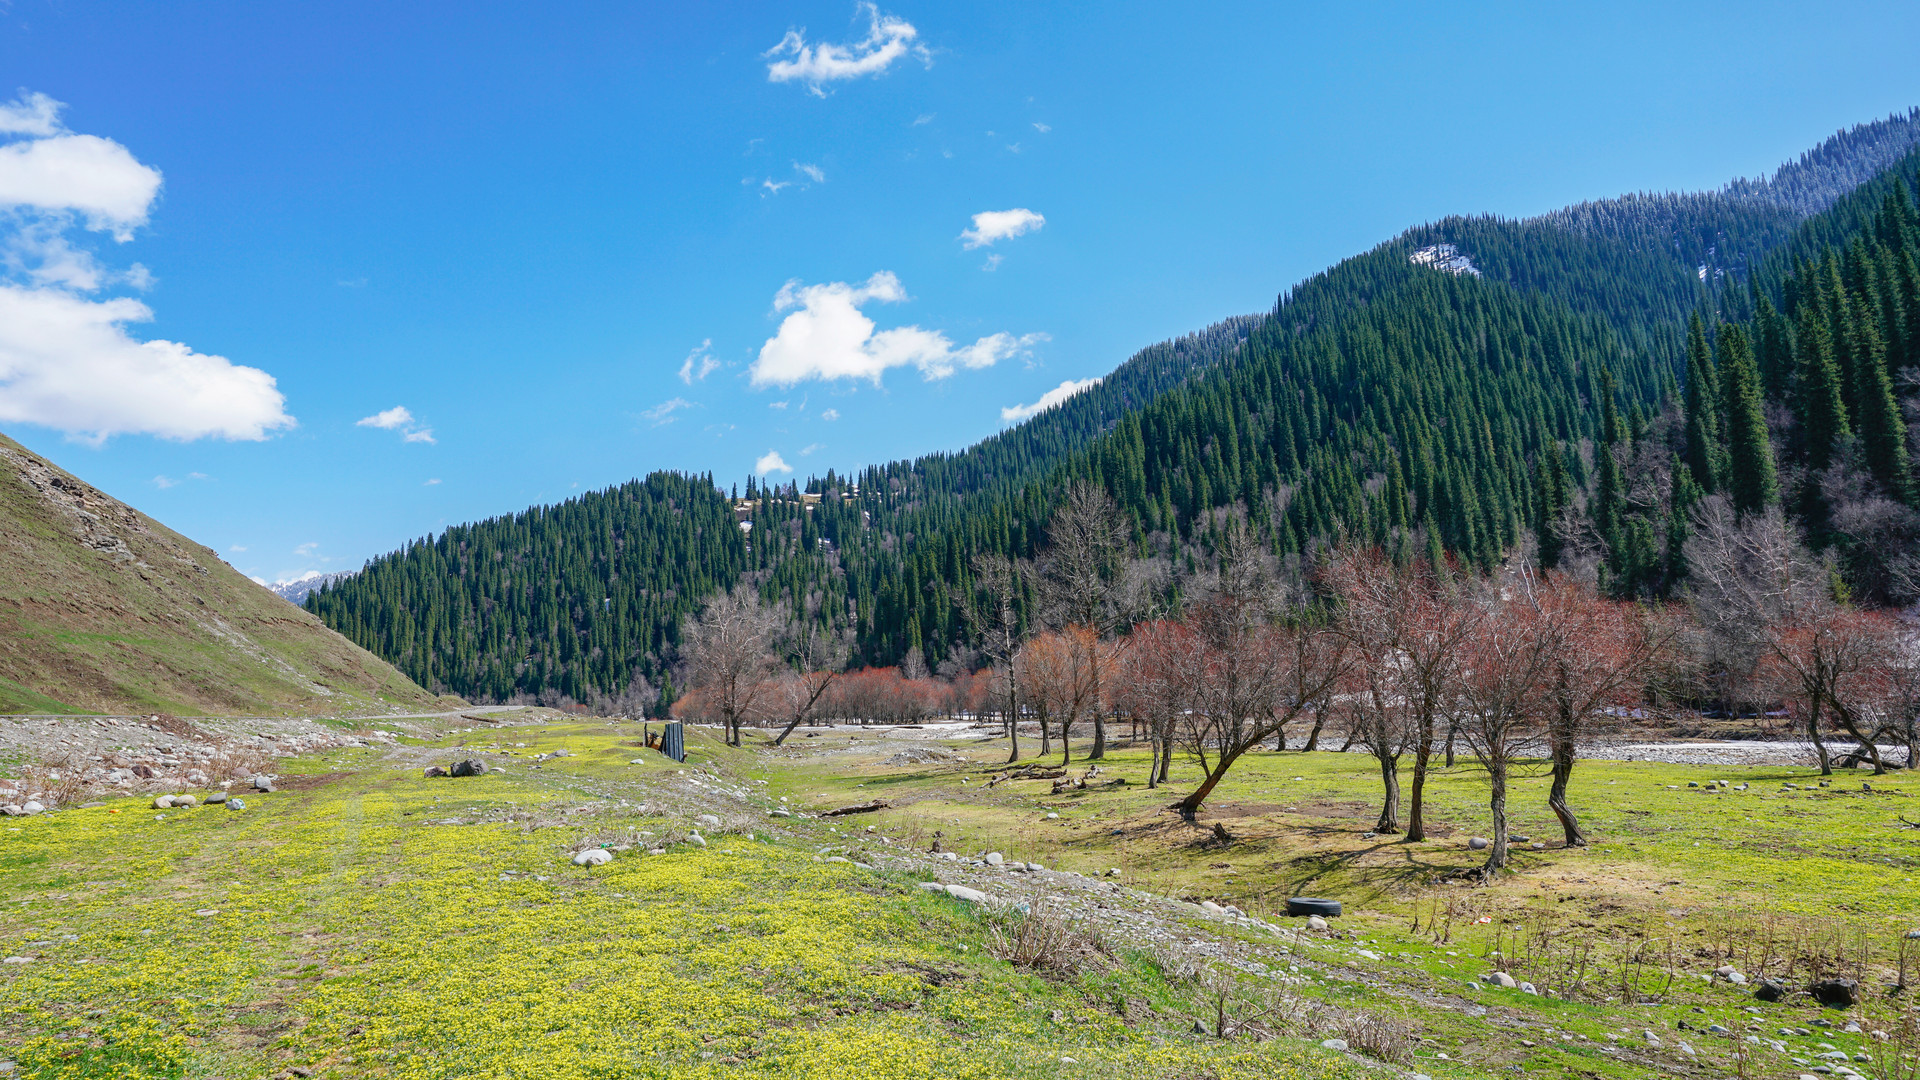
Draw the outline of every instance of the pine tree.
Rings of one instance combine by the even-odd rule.
[[[1796,336],[1797,393],[1794,404],[1804,440],[1803,452],[1809,467],[1816,472],[1825,468],[1830,461],[1836,441],[1851,436],[1851,428],[1843,399],[1840,372],[1835,362],[1830,333],[1817,303],[1806,297],[1799,307],[1799,327]]]
[[[1738,323],[1720,326],[1716,338],[1724,411],[1729,421],[1726,439],[1728,463],[1726,488],[1737,511],[1744,513],[1758,512],[1778,499],[1777,471],[1763,408],[1760,383],[1745,331]]]

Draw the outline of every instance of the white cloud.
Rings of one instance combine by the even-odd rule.
[[[768,71],[770,82],[803,82],[815,96],[825,96],[824,84],[884,73],[895,61],[910,55],[930,65],[931,53],[917,42],[918,32],[912,25],[895,16],[881,14],[873,3],[861,3],[855,9],[869,17],[869,32],[863,40],[847,44],[807,43],[803,30],[789,30],[778,44],[761,56],[769,60]]]
[[[696,381],[704,380],[710,373],[720,367],[721,363],[709,353],[711,338],[703,340],[701,344],[688,354],[681,367],[679,377],[687,385],[692,385]]]
[[[163,490],[176,486],[180,481],[163,475],[156,475],[152,481],[157,487]]]
[[[293,550],[293,554],[304,558],[313,556],[317,550],[318,546],[318,542],[308,542],[300,545]]]
[[[402,433],[404,442],[415,443],[438,444],[431,428],[418,427],[416,419],[405,406],[396,406],[356,421],[356,426],[369,427],[384,430],[396,430]]]
[[[1031,125],[1038,133],[1048,133],[1052,130],[1050,125],[1039,122],[1035,122]]]
[[[867,302],[903,302],[909,298],[895,274],[882,270],[857,286],[838,281],[810,286],[791,280],[776,294],[775,311],[792,311],[783,319],[775,336],[765,342],[750,370],[753,386],[790,386],[808,379],[870,378],[878,386],[883,373],[891,367],[914,366],[929,380],[947,377],[960,368],[983,368],[1028,349],[1047,335],[1033,334],[1017,337],[1003,332],[983,337],[970,345],[958,347],[942,333],[911,326],[876,331],[874,322],[858,309]]]
[[[931,113],[928,113],[917,116],[910,126],[916,127],[925,125],[931,123],[935,118],[935,114]]]
[[[46,137],[63,130],[57,115],[64,106],[44,93],[23,93],[15,101],[0,105],[0,134]]]
[[[236,544],[230,546],[230,552],[239,553],[244,553],[249,549],[245,546]]]
[[[115,434],[145,433],[182,441],[216,435],[231,440],[260,440],[273,430],[294,426],[273,377],[259,369],[237,365],[220,356],[197,353],[184,344],[163,340],[137,341],[125,331],[125,323],[151,320],[153,314],[142,302],[127,298],[92,301],[62,289],[0,285],[0,421],[39,424],[97,443]]]
[[[392,430],[408,428],[415,422],[410,410],[403,406],[396,406],[356,421],[356,426],[371,427],[386,430]]]
[[[982,266],[982,270],[990,272],[998,269],[1004,259],[1004,255],[999,253],[994,253],[989,255],[986,261]]]
[[[816,165],[797,162],[793,163],[795,170],[806,176],[815,183],[824,183],[826,178],[823,170]]]
[[[0,150],[0,421],[39,424],[97,444],[116,434],[145,433],[183,441],[210,436],[254,440],[295,424],[271,375],[167,340],[138,341],[125,326],[154,318],[147,306],[128,297],[93,299],[87,295],[113,285],[150,286],[153,275],[137,262],[123,272],[100,266],[93,253],[72,243],[71,232],[79,225],[126,242],[145,221],[161,187],[162,176],[113,140],[69,132],[59,121],[60,104],[44,94],[25,94],[0,108]]]
[[[1002,422],[1018,422],[1031,418],[1100,383],[1102,378],[1095,377],[1082,380],[1067,380],[1045,393],[1031,405],[1020,405],[1004,407],[1000,410]]]
[[[777,450],[770,450],[765,454],[757,459],[754,466],[754,472],[762,477],[774,471],[790,473],[794,471],[792,467],[786,463]]]
[[[1013,238],[1041,229],[1045,223],[1044,216],[1024,208],[1017,208],[1004,211],[988,211],[972,215],[973,228],[963,231],[960,237],[968,250],[991,245],[1000,240]]]
[[[786,187],[791,186],[791,182],[777,182],[769,177],[762,182],[763,194],[777,194]]]
[[[442,480],[439,478],[430,478],[424,482],[422,486],[436,486],[441,484]]]
[[[823,448],[824,444],[815,442],[800,450],[800,455],[804,457],[809,456]]]
[[[820,415],[820,419],[824,421],[835,421],[839,419],[840,415],[837,409],[830,408],[823,411]]]
[[[693,403],[679,397],[675,397],[650,409],[643,411],[641,415],[652,423],[655,428],[674,422],[678,418],[673,415],[678,411],[693,407]]]
[[[767,405],[769,409],[785,411],[788,407],[790,402],[786,400],[771,402]]]

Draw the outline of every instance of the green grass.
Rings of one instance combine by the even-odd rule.
[[[0,677],[0,714],[78,714],[84,711],[6,679]]]
[[[1709,795],[1683,786],[1708,771],[1622,763],[1584,763],[1574,793],[1598,839],[1593,850],[1529,852],[1492,888],[1434,884],[1436,876],[1474,864],[1463,838],[1484,828],[1484,784],[1466,765],[1439,773],[1430,792],[1437,839],[1424,845],[1364,836],[1374,817],[1371,761],[1355,755],[1256,755],[1231,777],[1196,828],[1167,812],[1182,786],[1148,792],[1139,782],[1052,797],[1043,783],[983,787],[994,747],[959,745],[977,766],[887,768],[836,732],[783,751],[723,749],[697,731],[686,767],[633,746],[635,727],[568,723],[447,736],[441,760],[496,743],[513,751],[502,775],[432,782],[357,748],[285,763],[283,775],[346,774],[325,785],[250,798],[250,810],[156,813],[136,800],[0,824],[0,952],[39,958],[0,969],[0,1042],[31,1077],[268,1077],[297,1064],[321,1076],[1128,1077],[1359,1077],[1362,1066],[1301,1039],[1213,1041],[1190,1031],[1212,1013],[1202,988],[1135,952],[1069,978],[1046,979],[990,957],[993,916],[915,888],[913,877],[815,861],[824,843],[857,853],[878,834],[1025,859],[1093,872],[1117,865],[1134,886],[1267,910],[1307,889],[1349,902],[1331,937],[1289,944],[1301,1002],[1402,1020],[1424,1036],[1412,1066],[1441,1080],[1523,1072],[1612,1078],[1732,1074],[1729,1042],[1679,1026],[1803,1026],[1820,1011],[1801,1001],[1748,1014],[1746,993],[1698,979],[1728,953],[1750,969],[1770,938],[1783,954],[1830,955],[1865,943],[1877,981],[1915,910],[1904,776],[1780,795],[1779,781],[1812,782],[1805,770],[1712,772],[1758,785],[1746,794]],[[786,840],[755,824],[699,847],[669,842],[685,824],[638,810],[696,773],[748,784],[771,804],[815,809],[884,795],[896,808],[850,821],[791,819]],[[625,853],[591,873],[568,864],[569,849],[588,837],[647,833],[671,854]],[[1533,777],[1516,785],[1516,829],[1547,837],[1542,788]],[[1556,998],[1468,985],[1496,964],[1557,991]],[[1754,1071],[1792,1074],[1814,1040],[1795,1037],[1789,1056],[1756,1047]],[[1609,964],[1642,943],[1659,955],[1628,986]],[[1897,1000],[1878,991],[1856,1016],[1891,1031]],[[1192,926],[1270,950],[1270,933],[1221,927],[1194,914]],[[1123,749],[1098,779],[1143,776],[1144,757]],[[1833,1030],[1818,1037],[1880,1056],[1885,1048]],[[1131,1026],[1114,1006],[1131,999],[1156,1010]],[[1215,819],[1241,839],[1223,848],[1208,840]],[[1594,954],[1585,985],[1571,972],[1579,948]],[[532,769],[535,755],[564,747],[572,755]],[[1648,1028],[1667,1045],[1641,1051]]]

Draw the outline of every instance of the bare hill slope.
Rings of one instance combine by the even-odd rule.
[[[211,550],[187,539],[0,435],[0,712],[161,712],[192,715],[305,713],[329,715],[419,708],[444,703],[380,660],[227,565]]]

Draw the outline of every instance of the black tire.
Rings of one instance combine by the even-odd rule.
[[[1316,915],[1327,917],[1339,917],[1342,913],[1342,905],[1340,901],[1322,898],[1297,897],[1287,900],[1287,912],[1289,916],[1302,917]]]

